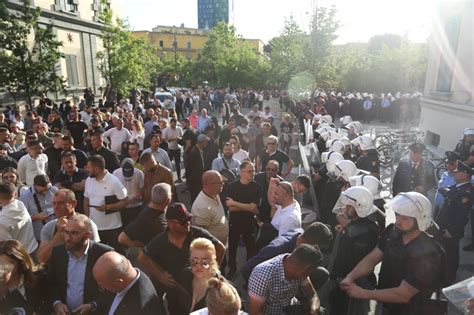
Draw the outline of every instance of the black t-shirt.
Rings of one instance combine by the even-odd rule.
[[[47,149],[43,152],[47,155],[48,159],[48,170],[50,178],[54,178],[55,174],[61,169],[61,158],[62,148],[56,148],[52,146]]]
[[[62,186],[66,187],[74,183],[78,183],[88,178],[89,174],[85,169],[77,168],[72,175],[73,176],[68,176],[66,172],[64,171],[57,172],[52,181],[53,185],[60,182]],[[76,211],[83,214],[83,209],[84,191],[74,191],[77,200]]]
[[[292,131],[294,127],[292,123],[291,122],[287,124],[283,122],[282,122],[280,126],[280,129],[282,133],[291,133],[291,131]]]
[[[275,153],[270,156],[267,154],[266,149],[262,149],[259,154],[262,170],[264,170],[265,169],[268,162],[268,161],[272,160],[276,160],[279,164],[279,173],[281,176],[282,167],[283,169],[283,164],[288,162],[290,159],[287,154],[282,151],[278,149],[277,149]]]
[[[104,158],[105,162],[106,169],[111,173],[120,167],[120,163],[118,158],[116,154],[110,150],[104,147],[100,147],[102,148],[98,150],[94,150],[89,152],[89,156],[96,155],[96,154],[100,155]]]
[[[70,121],[66,124],[66,128],[70,131],[71,135],[71,136],[74,140],[75,145],[78,146],[82,144],[83,140],[84,132],[89,129],[88,128],[87,124],[85,122],[81,121]]]
[[[164,213],[157,210],[150,208],[147,204],[142,210],[136,220],[132,222],[126,227],[124,231],[127,236],[132,240],[140,241],[144,244],[148,244],[154,237],[162,232],[166,229],[166,221]]]
[[[254,180],[247,185],[241,184],[240,180],[236,180],[228,185],[227,190],[227,197],[231,198],[235,201],[246,204],[254,203],[258,206],[260,204],[260,200],[262,196],[262,190],[260,186]],[[230,211],[230,221],[239,220],[248,220],[253,221],[253,214],[250,212],[241,210],[243,211]]]
[[[192,146],[190,147],[194,146],[196,144],[197,138],[196,132],[192,129],[189,128],[185,130],[182,137],[182,145],[186,145],[185,144],[187,140],[191,140],[191,142]]]
[[[392,288],[398,287],[403,280],[420,291],[407,304],[394,304],[384,303],[384,306],[391,310],[391,314],[434,314],[430,307],[429,300],[433,292],[438,288],[442,286],[441,282],[443,277],[445,266],[443,257],[445,254],[440,245],[430,236],[424,232],[407,244],[403,244],[403,240],[401,234],[395,230],[394,225],[389,225],[381,236],[377,246],[384,253],[379,278],[378,289]]]
[[[177,247],[168,240],[168,234],[167,230],[154,237],[146,246],[144,249],[144,253],[152,260],[159,264],[163,269],[169,273],[176,279],[178,279],[179,275],[185,267],[187,267],[189,263],[190,247],[191,242],[195,239],[201,237],[208,239],[215,245],[219,243],[218,239],[213,236],[206,230],[199,227],[191,226],[188,234],[183,244],[181,249]]]

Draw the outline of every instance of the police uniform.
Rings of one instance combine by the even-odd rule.
[[[441,191],[445,197],[445,201],[436,219],[439,229],[438,233],[435,236],[436,240],[443,246],[447,253],[448,279],[449,283],[453,283],[456,279],[456,274],[459,264],[459,241],[464,235],[464,228],[468,221],[468,217],[472,206],[472,183],[469,181],[448,187]],[[471,169],[462,162],[458,161],[457,171],[467,172],[469,174],[473,173]],[[453,237],[449,238],[444,236],[446,230]]]
[[[407,244],[403,243],[402,235],[396,229],[392,223],[383,233],[377,246],[383,252],[383,256],[377,288],[378,290],[399,287],[402,281],[406,281],[410,285],[416,288],[419,292],[411,298],[409,302],[404,304],[400,304],[382,303],[383,310],[382,314],[397,315],[401,314],[406,315],[431,315],[436,313],[432,303],[429,302],[432,293],[443,286],[445,282],[443,277],[445,268],[445,260],[446,254],[440,245],[430,236],[424,232]]]
[[[341,191],[345,184],[340,181],[333,179],[329,179],[326,183],[324,187],[323,194],[323,198],[321,203],[320,210],[321,222],[330,225],[334,229],[337,223],[336,216],[332,211],[341,193]]]
[[[443,172],[440,179],[438,183],[437,191],[435,197],[435,208],[439,210],[442,206],[444,202],[444,198],[443,194],[440,193],[440,189],[446,188],[450,186],[452,186],[456,184],[453,172],[448,171],[444,171],[446,172]],[[446,154],[446,162],[455,162],[460,159],[460,155],[457,153],[453,151],[448,151],[444,154]]]
[[[369,149],[368,151],[367,149],[367,155],[361,155],[357,160],[355,163],[358,169],[361,169],[370,172],[373,176],[373,174],[377,175],[374,177],[379,177],[380,171],[380,165],[379,158],[377,150],[373,149]]]
[[[359,262],[374,249],[378,241],[378,227],[376,223],[367,218],[361,218],[348,224],[344,232],[338,235],[339,240],[338,245],[333,254],[334,264],[331,273],[331,280],[337,280],[344,279],[348,273],[352,271]],[[348,314],[349,298],[346,293],[341,290],[339,286],[336,286],[331,290],[329,298],[331,314]],[[365,288],[370,289],[374,288],[376,284],[376,279],[374,273],[356,281],[359,285]],[[368,301],[361,300],[357,300],[357,306],[351,304],[351,314],[355,313],[354,306],[359,310],[368,310]]]
[[[400,161],[395,174],[392,185],[392,192],[394,197],[401,192],[407,192],[414,191],[417,186],[423,186],[423,191],[419,192],[426,196],[427,192],[432,188],[436,186],[436,181],[434,173],[434,167],[432,163],[423,159],[421,159],[417,166],[410,158],[402,158]],[[408,147],[412,152],[422,152],[426,146],[420,143],[414,143]]]

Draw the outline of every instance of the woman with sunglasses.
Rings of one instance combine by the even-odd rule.
[[[13,309],[24,312],[20,314],[51,314],[48,287],[44,271],[35,266],[34,262],[20,242],[16,240],[0,241],[0,314],[10,314]]]
[[[19,175],[17,169],[11,167],[7,167],[2,170],[2,181],[5,183],[12,183],[17,189],[17,196],[15,197],[19,198],[22,190],[28,188],[26,185],[22,184],[20,180],[19,179]]]
[[[203,238],[197,238],[190,244],[190,258],[189,263],[190,267],[184,269],[179,280],[178,280],[180,288],[178,289],[182,290],[182,300],[180,314],[189,314],[189,313],[206,307],[206,297],[208,289],[208,282],[209,280],[218,276],[219,269],[216,257],[215,247],[210,240]]]

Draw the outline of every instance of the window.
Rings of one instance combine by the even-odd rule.
[[[446,19],[444,30],[448,43],[446,49],[441,50],[441,54],[440,59],[438,72],[437,81],[436,91],[441,92],[447,93],[451,92],[451,87],[452,83],[453,73],[454,60],[448,60],[452,56],[455,58],[457,54],[457,50],[461,21],[461,15],[452,15]],[[450,50],[446,53],[445,50]]]
[[[162,40],[159,41],[159,46],[160,48],[164,48],[164,41]]]
[[[58,3],[59,1],[60,10],[63,11],[73,13],[77,11],[78,0],[59,0]]]
[[[176,49],[178,48],[178,43],[179,42],[175,41],[173,43],[173,48]]]
[[[192,42],[187,42],[187,49],[191,49],[191,45],[192,47],[191,43]]]
[[[67,78],[69,87],[79,86],[78,70],[77,65],[77,56],[75,55],[66,54],[65,56],[66,64]]]

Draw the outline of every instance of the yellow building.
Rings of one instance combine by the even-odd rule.
[[[152,31],[136,31],[132,33],[137,36],[146,39],[149,43],[158,47],[158,55],[162,57],[167,54],[173,54],[175,51],[188,59],[196,60],[208,39],[209,34],[209,30],[204,29],[188,28],[182,24],[178,27],[174,26],[162,26],[160,25],[152,29]],[[258,54],[263,54],[264,48],[264,43],[258,39],[243,39],[250,44]]]
[[[52,23],[54,24],[53,31],[57,37],[64,44],[60,48],[65,57],[60,60],[58,71],[65,79],[67,95],[60,93],[47,95],[52,99],[73,98],[76,103],[83,94],[83,90],[89,86],[97,96],[101,95],[101,88],[105,87],[105,81],[100,75],[98,69],[98,62],[96,58],[96,53],[102,49],[101,39],[99,37],[102,27],[99,17],[103,0],[34,0],[32,5],[41,9],[40,13],[39,24],[47,25]],[[118,1],[107,0],[105,5],[110,6],[115,15],[119,15]],[[19,1],[13,0],[7,0],[6,4],[9,9],[14,11],[21,5]],[[8,95],[0,95],[0,103],[7,104],[11,102]]]

